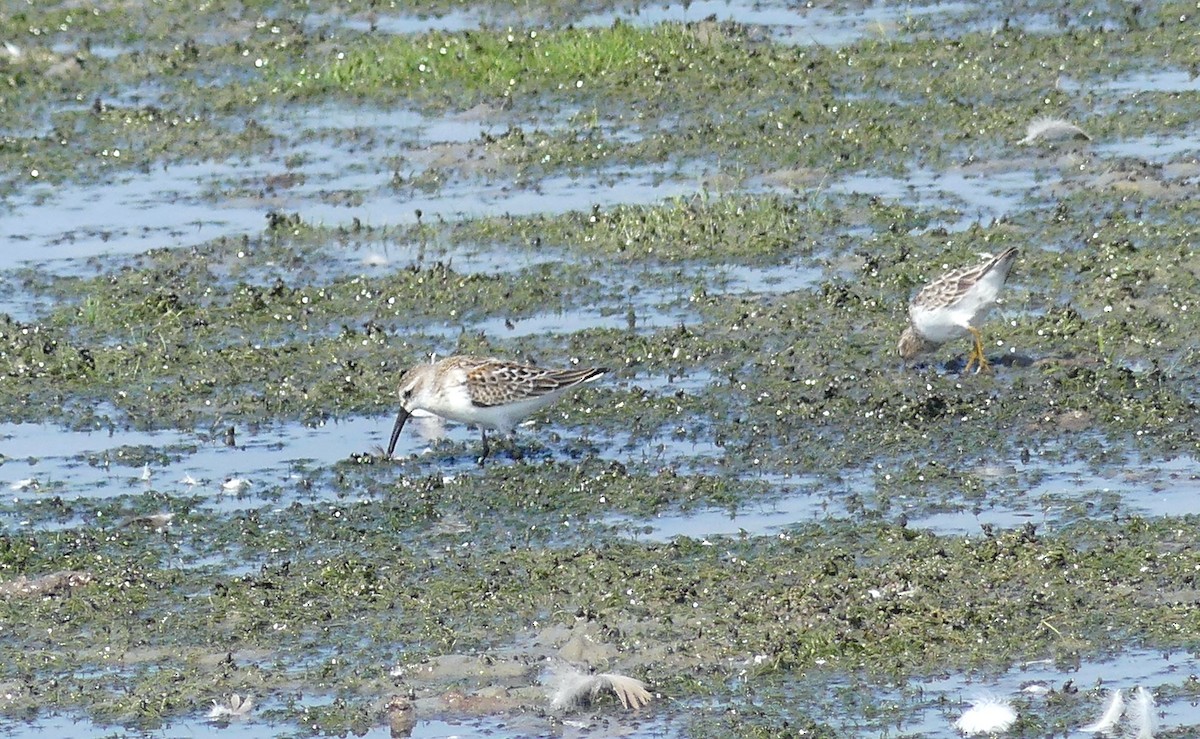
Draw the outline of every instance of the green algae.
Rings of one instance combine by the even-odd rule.
[[[1089,83],[1135,73],[1160,58],[1183,70],[1196,66],[1194,39],[1180,27],[1181,8],[1159,9],[1124,28],[1079,27],[1060,34],[1031,33],[1018,28],[945,36],[922,34],[919,22],[892,38],[868,38],[837,48],[785,46],[734,23],[661,24],[645,28],[621,22],[606,28],[515,27],[511,29],[385,36],[321,29],[333,38],[313,38],[289,8],[238,8],[251,22],[232,21],[206,3],[196,20],[152,18],[138,30],[136,48],[109,59],[82,54],[81,82],[65,84],[31,72],[36,62],[10,62],[13,96],[0,111],[33,105],[45,111],[47,89],[78,104],[102,101],[113,80],[154,81],[170,110],[167,121],[218,117],[207,124],[235,131],[245,124],[245,115],[271,99],[351,94],[382,104],[402,98],[437,107],[516,98],[521,106],[582,105],[599,127],[538,136],[505,136],[494,145],[519,169],[545,171],[608,162],[659,162],[723,151],[721,167],[742,173],[802,165],[828,171],[893,165],[893,151],[942,164],[1012,143],[1024,121],[1069,107],[1072,100],[1054,87],[1061,74]],[[9,30],[19,44],[28,36],[83,41],[104,29],[125,27],[105,20],[118,12],[27,8]],[[1094,133],[1153,130],[1164,133],[1181,130],[1194,115],[1195,99],[1174,93],[1147,119],[1142,105],[1105,113],[1087,123]],[[154,130],[123,156],[128,165],[217,155],[204,132]],[[83,151],[92,156],[122,148],[102,124],[95,131],[77,130],[68,148],[50,145],[37,158],[15,146],[21,173],[37,167],[44,177],[64,177],[71,168],[37,160],[58,149],[64,165]],[[603,135],[609,122],[646,132],[633,142]],[[700,119],[700,125],[681,130],[652,124],[683,115]],[[255,151],[265,133],[249,125],[242,146]],[[198,21],[210,14],[222,19],[214,33]],[[632,103],[632,108],[607,104],[615,94]],[[890,104],[863,97],[860,90],[873,90]]]
[[[283,254],[297,260],[297,241],[268,232],[259,243],[222,242],[189,253],[155,252],[118,273],[92,278],[56,277],[31,271],[24,274],[25,288],[56,301],[56,308],[35,326],[8,321],[2,338],[6,374],[26,384],[9,386],[9,417],[30,420],[31,399],[57,398],[70,383],[89,388],[91,397],[108,399],[133,417],[154,411],[157,425],[191,424],[211,414],[262,419],[284,410],[284,416],[318,418],[324,414],[311,402],[331,392],[343,397],[343,412],[389,406],[392,383],[405,365],[423,359],[423,352],[413,352],[398,365],[394,356],[378,349],[393,343],[383,325],[398,333],[439,325],[462,326],[491,314],[491,307],[503,301],[511,318],[566,305],[599,287],[581,268],[537,266],[509,275],[459,274],[445,264],[399,270],[375,278],[352,273],[324,284],[289,285],[276,275],[285,273],[273,257]],[[274,265],[271,277],[256,277],[244,267],[229,269],[232,262]],[[217,278],[224,273],[243,278],[226,284]],[[351,374],[327,371],[335,367],[351,368]]]
[[[780,197],[721,197],[702,194],[695,197],[677,198],[651,206],[627,206],[571,212],[560,216],[546,217],[477,219],[454,225],[447,237],[458,243],[499,240],[515,248],[540,249],[548,246],[562,248],[577,256],[599,256],[624,262],[701,260],[719,263],[726,260],[757,261],[804,253],[806,231],[829,228],[821,213],[810,213],[801,205]]]
[[[706,69],[721,63],[724,52],[733,51],[718,33],[697,44],[696,36],[681,26],[665,24],[645,30],[617,23],[608,29],[584,29],[475,32],[375,39],[336,54],[321,70],[301,70],[287,84],[305,94],[316,94],[331,90],[377,94],[382,90],[390,94],[428,90],[427,95],[443,99],[466,100],[505,97],[545,89],[567,91],[598,83],[604,90],[616,87],[659,91],[671,85],[674,70],[702,65]]]
[[[613,329],[573,331],[566,345],[571,354],[614,366],[620,377],[682,376],[702,371],[731,383],[671,398],[637,388],[600,388],[584,422],[601,428],[624,420],[636,436],[649,438],[687,419],[706,419],[690,431],[729,445],[730,459],[768,458],[790,469],[809,469],[835,438],[835,454],[845,461],[916,453],[933,438],[1012,457],[1013,428],[1033,433],[1021,443],[1052,438],[1061,431],[1051,419],[1080,406],[1075,397],[1085,392],[1092,426],[1168,454],[1195,449],[1195,399],[1186,386],[1191,315],[1186,309],[1194,252],[1166,213],[1144,206],[1136,223],[1115,211],[1080,247],[1047,252],[1023,247],[1015,281],[1018,318],[989,328],[1016,356],[1037,359],[1029,370],[970,381],[925,373],[921,390],[889,355],[906,298],[943,265],[968,262],[975,252],[1024,244],[1034,232],[1055,243],[1061,219],[973,229],[947,237],[930,230],[893,233],[873,239],[854,281],[832,278],[814,290],[763,296],[710,292],[702,281],[686,300],[690,326],[635,334]],[[296,285],[282,281],[280,268],[307,261],[326,231],[297,223],[286,235],[269,230],[259,241],[215,244],[186,258],[168,251],[149,255],[114,277],[76,278],[28,274],[24,287],[59,303],[39,324],[10,323],[5,335],[9,376],[32,382],[8,400],[11,416],[33,419],[31,397],[58,397],[72,382],[113,399],[122,412],[138,418],[140,406],[156,408],[158,425],[222,418],[306,418],[391,409],[391,383],[401,367],[421,357],[421,326],[485,316],[500,302],[513,319],[604,298],[594,262],[535,266],[502,276],[457,273],[445,264]],[[533,233],[567,254],[619,256],[621,261],[714,261],[795,258],[810,212],[772,195],[567,214],[553,219],[484,219],[448,228],[451,243],[528,243]],[[505,341],[509,351],[541,355],[554,350],[554,337]],[[851,217],[826,203],[815,228],[840,229]],[[460,350],[495,352],[503,348],[465,336],[456,341]],[[407,332],[408,359],[395,359],[393,332]],[[767,428],[781,443],[770,450],[751,451]],[[912,255],[941,248],[944,256],[918,264]],[[947,418],[974,418],[978,423],[947,428]],[[1162,357],[1159,366],[1137,367],[1147,356]],[[1049,303],[1071,286],[1072,302]],[[240,279],[222,284],[223,273]]]
[[[506,135],[492,145],[522,171],[544,172],[603,164],[670,161],[721,151],[740,173],[803,165],[832,171],[886,165],[898,151],[938,164],[1010,144],[1026,120],[1069,106],[1069,98],[1053,89],[1059,74],[1086,79],[1134,72],[1146,61],[1165,54],[1183,69],[1197,63],[1187,34],[1162,33],[1160,25],[1129,31],[1082,30],[1067,40],[1017,31],[965,34],[948,41],[941,38],[868,39],[837,49],[787,47],[764,42],[737,25],[706,23],[664,24],[643,29],[619,23],[604,29],[482,31],[367,40],[351,49],[336,52],[325,66],[289,72],[281,85],[306,96],[341,91],[378,100],[403,95],[437,105],[469,106],[475,102],[511,98],[526,106],[550,93],[583,107],[592,125],[549,135]],[[1125,109],[1121,115],[1093,121],[1098,131],[1143,130],[1139,112]],[[1183,115],[1155,119],[1152,131],[1180,130],[1192,105],[1173,95],[1171,106]],[[655,131],[648,123],[683,114],[699,118],[699,126]],[[631,99],[633,111],[601,114],[613,94]],[[605,135],[607,124],[646,132],[631,142]],[[856,93],[867,88],[888,99],[888,106]],[[1068,45],[1089,48],[1083,55],[1063,48]]]
[[[265,563],[256,573],[230,578],[206,568],[178,571],[127,550],[134,530],[100,536],[88,530],[2,539],[0,567],[8,572],[83,565],[96,577],[69,597],[35,603],[0,600],[0,610],[20,609],[20,628],[8,632],[27,648],[8,654],[3,680],[35,677],[34,698],[83,707],[83,687],[113,696],[86,709],[101,720],[135,720],[150,725],[197,705],[203,690],[280,690],[299,677],[346,691],[372,693],[385,683],[379,645],[395,656],[492,649],[544,614],[585,614],[597,623],[622,626],[608,635],[624,660],[667,694],[691,693],[696,669],[711,675],[718,664],[766,655],[754,673],[768,684],[791,673],[859,671],[899,676],[923,673],[929,663],[959,669],[1001,665],[1016,656],[1050,655],[1063,660],[1120,646],[1132,631],[1147,645],[1179,644],[1180,634],[1193,631],[1187,599],[1161,598],[1161,592],[1188,592],[1196,561],[1193,519],[1079,525],[1044,537],[1028,529],[977,539],[942,537],[891,526],[801,527],[778,539],[725,539],[712,548],[682,539],[670,544],[607,543],[580,549],[509,548],[429,555],[397,544],[382,526],[347,537],[348,522],[336,516],[297,517],[293,511],[214,523],[208,537],[228,531],[240,540],[245,560]],[[118,699],[111,685],[72,672],[98,654],[125,655],[134,650],[167,649],[156,660],[126,660],[122,671],[131,688]],[[162,673],[184,676],[202,665],[195,656],[225,652],[269,655],[250,664],[204,667],[209,687],[164,687]],[[279,527],[301,534],[315,556],[255,534]],[[680,647],[665,664],[642,650],[647,643]],[[109,622],[115,612],[139,622],[137,632]],[[312,654],[337,655],[312,662]]]

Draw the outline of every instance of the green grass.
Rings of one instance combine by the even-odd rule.
[[[681,26],[665,24],[646,29],[620,24],[601,29],[486,31],[363,39],[361,43],[336,53],[322,68],[299,70],[294,85],[311,94],[330,87],[369,96],[383,90],[410,92],[422,89],[435,96],[462,95],[496,98],[516,94],[553,94],[557,92],[583,90],[594,85],[607,89],[619,86],[634,91],[654,90],[669,84],[676,71],[717,63],[729,42],[717,35],[702,44],[695,34]]]

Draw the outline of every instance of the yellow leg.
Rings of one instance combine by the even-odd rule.
[[[991,371],[990,365],[985,357],[981,334],[979,330],[973,327],[968,328],[973,337],[973,344],[971,352],[968,356],[968,361],[963,373],[969,372],[973,363],[977,365],[976,373],[984,371]]]

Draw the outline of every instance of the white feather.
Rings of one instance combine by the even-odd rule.
[[[594,683],[594,677],[579,670],[569,665],[560,663],[554,665],[548,669],[542,681],[552,690],[551,697],[551,709],[558,710],[576,707],[590,696]]]
[[[969,709],[962,714],[953,726],[967,736],[985,734],[994,734],[1006,732],[1017,720],[1016,711],[1007,699],[993,697],[982,697],[972,701]]]
[[[593,690],[593,695],[600,689],[607,688],[615,694],[625,708],[640,708],[648,704],[652,698],[651,692],[647,691],[643,682],[635,678],[615,673],[602,673],[596,676],[600,682],[599,686]]]
[[[251,481],[246,478],[231,477],[222,482],[221,487],[223,492],[231,494],[238,494],[244,491],[251,485]]]
[[[1090,140],[1092,138],[1080,128],[1071,122],[1062,119],[1038,118],[1029,122],[1026,129],[1026,137],[1016,142],[1020,145],[1028,145],[1039,139],[1051,140],[1072,139]]]
[[[253,695],[247,695],[244,699],[235,692],[226,703],[214,700],[207,717],[211,721],[225,721],[246,717],[252,709],[254,704]]]
[[[1116,727],[1124,712],[1125,704],[1123,693],[1120,689],[1111,690],[1104,710],[1099,718],[1094,722],[1080,728],[1079,731],[1093,733],[1111,733]]]
[[[1127,713],[1128,722],[1127,731],[1129,735],[1138,739],[1153,739],[1156,728],[1157,718],[1155,711],[1155,701],[1150,691],[1140,685],[1133,693]]]
[[[551,690],[551,709],[556,710],[574,708],[590,700],[603,690],[611,690],[626,708],[641,708],[650,702],[652,694],[647,691],[643,682],[634,678],[614,673],[588,674],[566,663],[556,663],[547,669],[543,681]]]

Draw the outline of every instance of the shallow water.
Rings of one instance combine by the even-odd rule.
[[[1008,172],[968,172],[963,170],[939,171],[918,169],[909,172],[903,177],[869,174],[856,174],[831,182],[830,189],[835,192],[873,195],[896,201],[926,207],[949,207],[961,213],[961,219],[944,225],[953,230],[960,230],[1014,213],[1034,189],[1036,178],[1030,170],[1019,170]]]
[[[938,680],[925,681],[916,686],[929,704],[943,697],[951,703],[948,710],[926,708],[912,724],[906,724],[904,728],[927,736],[957,736],[949,724],[958,717],[970,701],[983,697],[1003,698],[1015,702],[1019,714],[1044,711],[1049,696],[1027,689],[1032,685],[1048,688],[1054,693],[1061,692],[1066,686],[1082,695],[1094,692],[1096,696],[1088,701],[1089,709],[1078,726],[1082,726],[1100,717],[1108,690],[1121,689],[1129,700],[1130,691],[1138,685],[1152,689],[1161,687],[1187,688],[1200,664],[1195,656],[1183,653],[1169,654],[1132,649],[1110,658],[1083,660],[1074,665],[1060,665],[1048,660],[1018,666],[998,676],[956,676]],[[1159,702],[1156,708],[1159,730],[1164,731],[1200,724],[1200,706],[1185,697]]]
[[[1192,136],[1175,137],[1148,135],[1110,142],[1099,143],[1094,146],[1094,150],[1099,153],[1116,157],[1127,157],[1152,162],[1163,163],[1181,159],[1194,163],[1196,157],[1200,155],[1200,132],[1195,132]]]
[[[239,431],[235,447],[194,434],[124,430],[67,433],[55,424],[0,424],[0,448],[9,460],[3,467],[5,487],[34,478],[40,488],[7,491],[10,501],[31,505],[49,498],[107,498],[150,491],[203,496],[214,511],[230,511],[261,504],[260,494],[270,490],[273,502],[336,500],[345,492],[315,487],[300,493],[294,488],[298,466],[321,469],[385,444],[394,419],[390,416],[349,417],[313,426],[296,423],[263,426]],[[991,466],[1001,475],[985,502],[976,503],[948,500],[891,500],[881,512],[888,520],[904,514],[910,526],[950,535],[978,535],[984,525],[1005,529],[1032,523],[1049,530],[1072,521],[1084,510],[1097,516],[1177,516],[1200,512],[1193,493],[1200,482],[1200,462],[1187,454],[1164,460],[1142,458],[1098,468],[1085,461],[1001,461]],[[678,535],[700,538],[745,532],[754,535],[775,534],[796,523],[853,516],[846,501],[859,499],[871,510],[877,485],[884,482],[878,471],[841,472],[842,482],[807,476],[761,476],[777,492],[765,499],[736,508],[662,513],[646,521],[617,516],[608,522],[641,539],[668,540]],[[602,458],[693,472],[717,469],[728,452],[710,441],[668,437],[636,438],[619,434],[596,438]],[[431,417],[411,420],[397,447],[396,456],[431,454],[430,443],[444,441],[469,448],[478,443],[478,432],[457,424],[443,424]],[[714,378],[700,373],[682,378],[640,378],[629,383],[660,394],[703,392]],[[149,462],[150,480],[143,480],[143,463],[121,459],[139,446],[166,450],[171,462]],[[548,430],[534,426],[518,430],[517,444],[543,438]],[[238,494],[221,489],[224,481],[233,477],[249,478],[251,485]],[[20,528],[31,524],[9,519]]]
[[[639,540],[666,541],[680,535],[701,539],[722,534],[777,535],[798,524],[829,519],[852,519],[861,504],[890,521],[906,520],[908,526],[942,535],[982,536],[985,528],[1010,529],[1035,524],[1039,531],[1052,531],[1085,516],[1116,517],[1141,516],[1179,516],[1200,513],[1195,491],[1200,483],[1200,461],[1186,454],[1167,460],[1137,459],[1099,469],[1083,461],[1024,464],[1017,460],[991,465],[1002,474],[983,500],[975,502],[934,497],[927,499],[890,498],[880,509],[875,487],[885,482],[879,471],[841,472],[839,482],[810,476],[764,478],[776,492],[734,510],[718,508],[684,512],[665,512],[647,521],[616,516],[609,521]],[[685,455],[691,448],[694,457],[720,459],[720,448],[679,442],[667,447]]]
[[[670,719],[590,720],[567,720],[560,725],[534,719],[479,717],[448,720],[438,719],[418,720],[408,735],[412,739],[483,739],[499,736],[536,736],[585,737],[601,735],[627,737],[634,739],[681,737],[687,734]],[[266,736],[279,736],[277,732],[290,730],[286,725],[268,724],[253,719],[217,723],[200,720],[174,722],[158,729],[143,732],[100,725],[85,720],[75,721],[60,716],[25,722],[0,721],[0,730],[7,736],[77,737],[83,739],[118,736],[141,737],[161,737],[165,739],[187,739],[193,737],[220,737],[236,739],[253,739]],[[356,733],[353,735],[370,739],[387,739],[396,736],[384,723]]]
[[[608,11],[587,15],[578,22],[582,26],[606,26],[617,20],[627,23],[649,25],[662,22],[735,21],[764,29],[782,43],[797,45],[842,46],[869,35],[890,36],[900,24],[919,19],[935,18],[943,23],[968,10],[970,4],[957,2],[895,6],[871,2],[860,7],[827,8],[817,7],[800,7],[780,2],[759,2],[745,3],[728,0],[700,0],[699,2],[650,4],[628,10]]]
[[[432,192],[397,193],[392,186],[393,171],[383,163],[361,157],[360,145],[346,145],[333,138],[311,139],[313,132],[370,131],[378,146],[387,145],[390,157],[406,160],[401,173],[411,179],[429,167],[424,152],[433,146],[476,141],[484,134],[501,132],[509,124],[451,116],[428,116],[412,111],[353,107],[304,111],[281,116],[270,124],[287,133],[282,147],[268,156],[241,157],[220,161],[170,163],[141,173],[118,172],[99,184],[33,185],[9,202],[9,211],[0,222],[0,236],[11,243],[0,255],[0,271],[35,262],[62,270],[93,256],[133,253],[166,245],[180,247],[219,238],[260,232],[268,211],[302,211],[307,222],[344,223],[357,219],[377,227],[416,224],[419,212],[428,221],[499,215],[559,213],[591,206],[654,202],[671,196],[693,194],[703,189],[698,179],[663,176],[655,167],[621,167],[584,174],[550,176],[528,185],[478,178],[454,179]],[[265,181],[284,172],[295,178],[292,185],[280,189],[265,187]],[[356,192],[355,200],[343,205],[328,195],[340,192]],[[233,197],[212,197],[235,188]],[[361,161],[347,167],[348,155]]]

